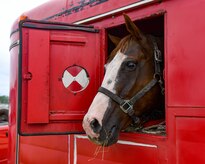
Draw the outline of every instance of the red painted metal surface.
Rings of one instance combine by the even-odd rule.
[[[8,138],[9,142],[8,151],[8,163],[13,164],[16,162],[16,151],[18,151],[16,146],[17,144],[17,133],[16,135],[17,127],[17,118],[16,120],[17,114],[17,104],[18,86],[17,88],[18,82],[17,84],[18,76],[18,57],[17,52],[19,51],[19,47],[17,46],[10,50],[10,56],[11,60],[10,65],[10,89],[9,100],[10,104],[9,121],[9,129]],[[19,35],[18,33],[14,33],[12,36],[11,41],[14,42],[19,39]]]
[[[190,163],[190,164],[194,161],[197,163],[205,163],[205,159],[204,157],[199,155],[199,151],[204,152],[205,150],[205,138],[203,137],[201,137],[205,135],[204,129],[205,127],[205,121],[204,117],[196,117],[192,118],[190,117],[183,116],[179,117],[176,117],[176,151],[177,161],[181,163]]]
[[[110,147],[105,147],[105,148],[98,146],[95,145],[88,140],[87,137],[81,135],[77,135],[73,137],[75,142],[74,148],[76,149],[75,159],[77,163],[86,162],[93,164],[98,163],[134,163],[139,163],[143,164],[150,163],[156,164],[158,163],[159,155],[159,146],[149,142],[144,143],[145,139],[146,141],[146,136],[143,141],[144,142],[137,141],[133,141],[129,138],[125,137],[122,136],[118,143]],[[89,152],[88,149],[83,145],[87,145],[89,148]]]
[[[23,72],[22,75],[24,80],[27,81],[27,89],[28,91],[26,96],[28,97],[27,102],[27,123],[29,124],[40,123],[48,123],[49,119],[49,32],[42,31],[33,29],[32,28],[29,32],[28,40],[25,40],[23,44],[26,46],[27,52],[21,53],[27,56],[28,56],[26,66],[24,67],[27,67],[27,72]],[[38,54],[42,54],[40,60]],[[22,34],[26,36],[28,34]],[[37,116],[36,113],[40,113]]]
[[[68,136],[56,136],[52,135],[54,136],[33,136],[21,137],[20,140],[20,149],[19,160],[25,162],[23,163],[32,164],[36,164],[40,162],[43,163],[55,164],[58,163],[63,164],[67,164],[68,158],[68,151],[69,143]]]
[[[205,81],[205,74],[198,72],[205,72],[204,62],[204,56],[205,50],[203,47],[203,41],[205,34],[203,30],[205,27],[205,22],[201,18],[204,12],[205,5],[202,1],[198,1],[194,3],[186,3],[184,0],[177,8],[172,5],[169,11],[167,14],[169,21],[167,21],[167,48],[168,52],[167,57],[167,85],[169,86],[168,95],[168,106],[179,106],[196,107],[200,107],[205,106],[205,102],[203,98],[204,93],[202,88]],[[191,12],[187,11],[191,9]]]
[[[0,163],[2,164],[6,164],[8,161],[8,124],[2,123],[0,123]]]
[[[22,83],[22,111],[20,117],[21,120],[20,133],[25,134],[37,134],[82,132],[82,120],[100,84],[100,80],[102,67],[100,63],[104,58],[100,53],[100,33],[93,28],[64,25],[43,24],[42,22],[24,22],[22,25],[22,38],[21,42],[22,52],[22,76],[23,80],[19,83]],[[77,83],[87,88],[84,90],[75,91],[73,85],[78,85],[72,83]],[[76,68],[82,69],[81,71],[73,72]],[[39,54],[42,54],[41,57],[39,60]],[[44,130],[40,129],[43,125]],[[84,85],[85,82],[90,84]],[[74,89],[72,92],[70,88]],[[66,31],[65,28],[69,28]]]
[[[205,149],[204,141],[205,125],[204,94],[205,73],[204,56],[205,50],[204,46],[205,30],[204,14],[205,4],[203,0],[192,1],[182,0],[163,0],[160,4],[156,1],[142,6],[122,11],[118,13],[109,15],[86,23],[88,25],[92,25],[100,30],[100,35],[97,42],[93,42],[89,50],[81,49],[83,46],[89,36],[81,32],[73,37],[73,34],[63,31],[48,32],[39,30],[33,30],[25,29],[24,39],[31,35],[30,41],[32,44],[23,45],[28,52],[37,54],[43,52],[44,56],[40,55],[38,56],[41,63],[36,67],[35,55],[30,58],[25,54],[23,64],[23,72],[27,80],[23,81],[22,118],[21,128],[23,127],[25,133],[60,132],[67,132],[72,129],[82,130],[80,126],[81,120],[95,93],[103,75],[103,69],[104,59],[107,55],[107,32],[114,31],[124,23],[122,13],[125,12],[140,25],[143,20],[149,20],[153,23],[144,26],[147,30],[162,33],[164,36],[165,68],[164,72],[165,84],[166,136],[134,133],[121,133],[119,143],[103,151],[86,139],[84,135],[67,135],[36,137],[26,137],[20,136],[19,152],[16,145],[17,137],[16,131],[17,125],[16,118],[17,104],[18,90],[17,84],[18,78],[18,46],[11,49],[11,86],[10,97],[11,107],[9,132],[9,163],[15,163],[17,150],[20,163],[29,163],[33,160],[35,155],[31,152],[46,154],[44,158],[35,157],[35,163],[58,163],[59,157],[64,160],[59,163],[113,163],[117,162],[122,163],[159,163],[163,164],[167,163],[171,164],[176,163],[205,163],[205,157],[202,153]],[[135,0],[125,0],[119,1],[113,0],[101,1],[97,4],[80,4],[79,1],[53,0],[24,14],[30,19],[47,20],[54,22],[60,22],[71,23],[105,13],[127,6],[136,2]],[[83,91],[75,95],[62,85],[62,74],[73,64],[79,65],[86,69],[89,75],[91,81],[87,88]],[[163,14],[163,33],[157,24],[153,19]],[[96,45],[100,46],[95,51],[100,53],[96,57],[97,63],[91,57],[92,48],[96,48]],[[81,43],[73,48],[68,48],[67,42],[79,42],[79,38]],[[69,119],[74,120],[78,120],[79,126],[71,125],[67,125]],[[18,40],[18,31],[11,36],[11,42]],[[36,74],[42,77],[40,85],[35,79]],[[41,44],[44,40],[50,48],[49,50]],[[19,27],[17,21],[12,28],[14,30]],[[41,102],[43,107],[36,107],[36,102]],[[52,161],[48,161],[49,153],[52,154]],[[35,94],[41,95],[37,99],[33,99]],[[42,89],[42,91],[36,90],[32,83],[38,86],[36,89]],[[41,70],[46,70],[50,73],[41,72]],[[32,81],[29,72],[32,72]],[[89,101],[81,101],[86,98]],[[97,71],[92,70],[97,67]],[[45,93],[49,91],[49,96]],[[98,154],[94,153],[99,150]],[[97,80],[96,84],[93,83]]]

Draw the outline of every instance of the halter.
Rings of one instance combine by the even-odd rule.
[[[160,68],[161,68],[162,58],[161,52],[158,47],[156,41],[152,36],[151,38],[153,42],[154,52],[154,56],[155,72],[152,80],[143,88],[138,92],[130,99],[126,100],[113,93],[107,89],[103,87],[98,88],[98,92],[100,92],[104,94],[110,98],[114,101],[119,104],[120,108],[124,113],[128,114],[131,118],[134,124],[139,124],[140,120],[140,118],[139,117],[135,115],[135,111],[133,109],[134,104],[148,92],[158,83],[159,83],[161,90],[162,94],[164,94],[164,88],[162,78],[162,72]]]

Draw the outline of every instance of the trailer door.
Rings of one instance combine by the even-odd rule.
[[[100,53],[100,35],[99,30],[89,26],[82,26],[69,24],[55,23],[51,23],[43,21],[36,21],[26,20],[19,23],[20,35],[19,71],[18,92],[18,130],[21,135],[57,134],[63,134],[83,132],[82,125],[82,120],[89,107],[101,81],[103,72],[103,63],[104,59]]]

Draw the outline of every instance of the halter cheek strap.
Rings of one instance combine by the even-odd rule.
[[[164,92],[163,81],[161,80],[162,72],[160,68],[161,67],[160,64],[162,61],[161,51],[158,48],[157,44],[154,39],[155,38],[152,38],[154,47],[154,57],[155,71],[153,79],[147,84],[146,84],[144,88],[143,88],[132,97],[131,99],[127,100],[122,99],[122,98],[103,87],[100,87],[98,91],[104,94],[110,98],[114,101],[119,104],[121,110],[125,113],[129,115],[133,121],[134,124],[138,124],[140,122],[140,118],[139,117],[135,115],[135,112],[133,108],[134,104],[148,92],[150,91],[152,87],[153,87],[158,83],[160,84],[162,94]]]
[[[140,118],[139,117],[135,115],[135,110],[134,112],[133,107],[136,102],[137,101],[147,93],[158,81],[154,78],[150,81],[150,82],[135,95],[129,100],[125,100],[115,94],[103,87],[100,87],[98,91],[99,92],[100,92],[111,98],[112,100],[119,104],[122,111],[130,116],[135,124],[139,123],[140,122]]]

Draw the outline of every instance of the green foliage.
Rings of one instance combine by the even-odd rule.
[[[7,96],[0,96],[0,103],[4,104],[8,104],[9,102],[9,97]]]

